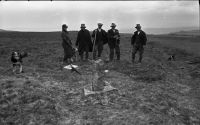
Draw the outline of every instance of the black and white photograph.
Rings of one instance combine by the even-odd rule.
[[[0,125],[200,125],[200,53],[199,0],[194,0],[188,1],[182,0],[134,1],[70,1],[48,0],[44,1],[34,0],[21,1],[15,0],[0,0]]]

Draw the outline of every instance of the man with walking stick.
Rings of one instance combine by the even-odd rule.
[[[102,29],[103,24],[102,23],[98,23],[98,28],[94,30],[92,34],[93,42],[93,58],[95,61],[96,57],[96,53],[98,50],[98,58],[100,58],[103,50],[103,46],[106,42],[107,44],[107,35],[106,31]]]
[[[112,23],[111,25],[111,29],[109,30],[108,31],[108,43],[110,50],[110,54],[109,58],[110,56],[110,61],[112,61],[114,57],[114,49],[117,57],[117,60],[120,60],[120,46],[119,48],[120,41],[120,37],[119,32],[116,28],[115,30],[116,24]]]

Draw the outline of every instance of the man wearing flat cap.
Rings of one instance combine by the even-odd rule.
[[[131,45],[133,46],[132,51],[132,60],[133,64],[135,60],[135,55],[138,51],[139,53],[139,63],[143,62],[142,61],[144,51],[144,47],[142,47],[146,45],[146,43],[147,39],[146,34],[143,30],[142,32],[141,26],[140,24],[136,24],[136,27],[134,27],[138,30],[136,31],[135,31],[131,39]]]
[[[120,37],[119,32],[116,28],[115,30],[116,24],[112,23],[111,25],[111,29],[109,30],[108,31],[108,43],[110,50],[110,56],[109,54],[110,61],[112,61],[114,57],[114,51],[115,51],[117,58],[117,60],[120,60],[120,46],[119,48],[120,41]]]
[[[85,53],[85,59],[88,60],[88,59],[90,48],[92,48],[92,43],[90,33],[86,28],[85,24],[81,24],[81,28],[80,26],[81,29],[78,33],[77,39],[76,42],[76,46],[78,46],[79,56],[80,54],[81,60],[82,61],[83,61],[84,51]]]
[[[93,59],[96,59],[96,53],[98,50],[98,58],[100,58],[103,50],[103,46],[106,42],[107,44],[107,35],[106,31],[102,29],[103,24],[102,23],[98,23],[98,28],[94,30],[92,34],[94,50],[93,51]]]

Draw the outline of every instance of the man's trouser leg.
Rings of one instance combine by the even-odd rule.
[[[95,61],[96,57],[97,47],[99,46],[95,45],[93,54],[93,58]]]
[[[85,55],[85,59],[88,60],[89,54],[89,47],[90,46],[86,47]]]
[[[110,61],[112,61],[114,56],[114,48],[111,48],[110,46]]]
[[[98,57],[102,57],[101,56],[103,49],[103,40],[98,46]]]
[[[67,63],[67,56],[65,50],[64,53],[63,62]]]
[[[137,52],[137,47],[133,46],[132,51],[132,60],[133,64],[135,60],[135,55]]]
[[[81,61],[83,61],[83,54],[84,53],[80,54]]]
[[[89,54],[89,52],[87,50],[85,53],[85,59],[88,60]]]
[[[116,45],[115,50],[117,56],[117,60],[120,60],[120,49],[119,45]]]
[[[139,61],[141,64],[142,61],[144,50],[143,46],[139,48]]]
[[[83,61],[83,57],[84,53],[83,51],[80,52],[79,50],[79,53],[81,61]]]

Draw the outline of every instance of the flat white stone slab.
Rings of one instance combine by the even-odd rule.
[[[72,65],[74,64],[70,65],[64,66],[65,69],[67,69],[71,70],[73,66],[73,68],[78,68],[78,66],[76,65]]]

